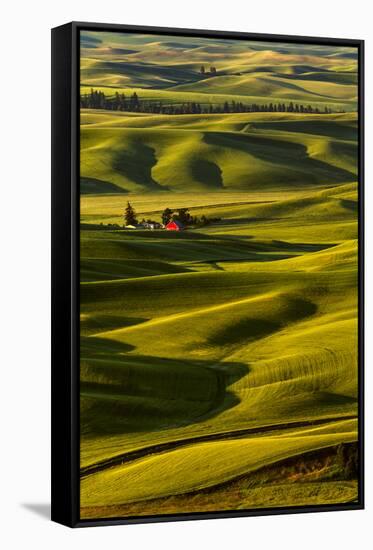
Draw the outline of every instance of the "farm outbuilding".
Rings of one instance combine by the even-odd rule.
[[[173,231],[182,231],[184,228],[183,224],[180,222],[176,220],[172,220],[165,226],[166,230]]]
[[[163,229],[164,227],[164,225],[158,222],[145,222],[144,225],[145,228],[148,229],[152,230],[159,229]]]
[[[125,226],[125,229],[136,230],[141,229],[145,229],[145,225],[143,224],[139,224],[133,225],[135,224],[130,224]]]

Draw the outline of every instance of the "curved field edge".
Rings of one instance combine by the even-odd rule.
[[[358,453],[356,444],[344,444],[337,446],[327,447],[321,450],[304,453],[275,463],[216,486],[205,489],[178,495],[125,504],[90,506],[81,506],[81,517],[87,519],[97,517],[143,516],[150,515],[183,513],[214,512],[218,510],[243,510],[272,507],[305,506],[325,504],[355,502],[358,497],[357,468]]]
[[[113,504],[143,500],[153,497],[163,497],[211,487],[262,467],[305,452],[335,445],[356,441],[357,433],[351,421],[345,421],[343,428],[347,431],[334,431],[333,425],[329,426],[330,434],[325,428],[301,430],[299,435],[295,432],[279,436],[201,443],[162,454],[148,457],[133,464],[114,467],[81,479],[81,503],[85,505],[101,505],[109,500]],[[188,476],[184,476],[187,468]]]

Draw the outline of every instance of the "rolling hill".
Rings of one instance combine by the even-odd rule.
[[[113,192],[113,186],[126,192],[183,191],[214,191],[218,190],[237,191],[256,191],[268,187],[288,190],[295,186],[315,186],[355,181],[357,171],[356,154],[356,116],[352,114],[312,116],[312,122],[307,116],[275,114],[270,113],[260,116],[253,114],[162,116],[128,116],[124,113],[108,114],[99,112],[92,115],[83,111],[83,123],[81,127],[81,176],[83,181],[82,192],[90,191],[93,183],[95,192]]]

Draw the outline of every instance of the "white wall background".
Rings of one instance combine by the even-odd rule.
[[[373,438],[370,433],[373,396],[372,377],[367,373],[367,510],[361,511],[173,523],[71,530],[48,521],[50,450],[50,178],[50,28],[72,20],[197,28],[366,39],[367,70],[366,103],[367,170],[366,174],[367,226],[366,236],[369,250],[372,239],[372,222],[368,212],[372,207],[371,173],[372,100],[372,80],[369,2],[365,0],[268,0],[255,2],[248,0],[186,0],[121,1],[109,0],[67,0],[52,2],[41,0],[8,0],[2,4],[0,75],[1,203],[0,218],[0,322],[1,338],[0,383],[0,417],[2,424],[0,435],[0,543],[3,548],[80,549],[152,548],[157,549],[243,548],[290,550],[367,548],[365,541],[372,532],[372,477]],[[367,372],[373,348],[367,335]],[[372,306],[373,294],[370,283],[367,289],[367,304]],[[373,257],[367,256],[368,276]]]

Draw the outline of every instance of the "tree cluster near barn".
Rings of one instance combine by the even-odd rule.
[[[161,214],[161,222],[148,218],[143,218],[140,223],[138,223],[137,214],[128,200],[124,213],[124,226],[127,228],[144,228],[153,230],[156,229],[167,229],[182,230],[189,227],[199,227],[214,223],[219,222],[221,218],[207,218],[203,213],[200,217],[191,215],[188,208],[169,209],[169,207],[165,208]]]

